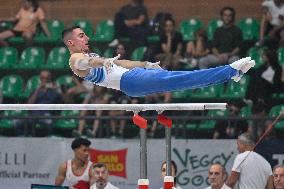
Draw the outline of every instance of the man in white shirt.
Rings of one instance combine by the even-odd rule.
[[[227,175],[225,168],[220,164],[216,163],[217,164],[212,164],[208,172],[208,175],[210,186],[204,189],[230,189],[225,183],[225,182]]]
[[[272,170],[270,164],[260,155],[254,152],[253,151],[255,143],[252,137],[249,133],[242,133],[238,138],[237,142],[237,146],[239,153],[236,157],[233,166],[231,174],[228,179],[226,184],[230,187],[234,187],[240,189],[273,189],[273,183]]]
[[[275,167],[273,171],[274,185],[275,189],[284,189],[284,165],[279,165]]]
[[[103,163],[97,163],[93,165],[92,170],[91,186],[90,189],[120,189],[112,185],[108,180],[109,174],[106,165]]]

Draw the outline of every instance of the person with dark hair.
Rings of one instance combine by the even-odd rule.
[[[177,173],[178,171],[177,166],[175,162],[176,161],[171,160],[171,176],[174,177],[174,187],[177,189],[182,189],[181,187],[177,185],[176,180]],[[162,161],[161,170],[161,177],[163,180],[166,175],[166,170],[167,164],[166,166],[166,161],[164,161],[163,163]]]
[[[113,185],[108,181],[109,173],[107,169],[107,168],[106,164],[102,163],[97,163],[92,166],[92,173],[93,177],[91,179],[91,185],[90,189],[120,189]]]
[[[65,161],[59,166],[57,175],[55,179],[55,185],[62,185],[66,179],[66,181],[70,189],[89,189],[90,187],[90,179],[92,175],[91,170],[92,164],[93,164],[89,159],[89,147],[91,143],[88,139],[82,138],[77,138],[72,141],[71,147],[72,151],[73,149],[74,155],[73,159]]]
[[[9,19],[12,21],[17,23],[16,24],[13,29],[4,31],[0,33],[0,41],[4,41],[6,39],[11,38],[9,37],[21,36],[28,42],[26,43],[31,43],[32,40],[36,32],[37,26],[40,22],[40,24],[43,30],[47,36],[51,36],[47,26],[45,19],[45,14],[42,8],[38,6],[38,1],[36,0],[22,0],[22,7],[13,19]]]
[[[275,189],[284,189],[284,165],[278,165],[274,167],[273,171],[274,185]]]
[[[128,4],[122,7],[115,15],[114,21],[115,31],[115,38],[109,45],[110,47],[114,47],[120,42],[119,40],[124,37],[130,37],[133,42],[134,45],[138,47],[141,46],[146,46],[147,44],[148,28],[148,15],[146,7],[143,4],[143,0],[130,0],[132,1]]]
[[[156,55],[156,60],[158,60],[162,62],[161,66],[165,69],[178,70],[180,66],[178,61],[182,58],[181,53],[183,43],[182,34],[179,32],[175,30],[175,21],[173,18],[169,17],[165,19],[164,24],[164,28],[162,33],[160,37],[160,50],[161,52]]]
[[[279,46],[283,47],[284,43],[284,4],[283,0],[264,0],[262,4],[262,16],[260,26],[260,40],[255,44],[262,46],[260,45],[268,46],[271,48],[277,49]]]
[[[70,67],[76,75],[84,79],[97,85],[122,91],[127,95],[135,97],[178,90],[190,89],[203,87],[228,81],[232,79],[237,82],[240,81],[241,77],[251,68],[255,65],[255,61],[248,57],[239,60],[229,65],[209,69],[190,71],[169,71],[161,69],[158,62],[154,63],[146,61],[147,62],[124,60],[118,60],[119,56],[112,58],[102,58],[95,53],[89,53],[89,38],[80,27],[63,30],[63,40],[70,52],[71,56],[69,62]]]
[[[210,186],[205,188],[206,189],[230,189],[225,183],[225,182],[227,178],[227,174],[226,170],[224,166],[218,163],[215,163],[210,166],[208,173],[208,180],[210,184]]]
[[[239,153],[236,157],[233,165],[231,174],[227,180],[226,184],[230,187],[234,187],[235,186],[241,189],[273,189],[273,185],[272,170],[269,162],[260,155],[252,150],[254,150],[255,143],[254,139],[250,133],[244,133],[238,136],[237,142],[237,146]]]
[[[255,104],[259,101],[263,101],[267,104],[270,97],[271,97],[273,93],[276,93],[281,91],[282,82],[281,79],[282,69],[278,62],[278,57],[276,51],[271,49],[265,49],[262,54],[262,58],[264,63],[258,68],[252,70],[251,77],[248,86],[245,99],[246,99],[245,102],[250,102],[254,104]]]
[[[197,66],[200,59],[201,58],[207,56],[210,52],[209,46],[206,33],[207,32],[202,29],[200,29],[195,32],[195,39],[196,40],[187,42],[186,48],[185,57],[182,61],[183,63],[187,63],[191,65],[192,67],[196,67]]]
[[[235,18],[235,10],[231,7],[225,7],[220,11],[220,15],[224,24],[223,25],[223,26],[216,29],[212,40],[212,54],[207,55],[207,56],[200,59],[199,64],[199,68],[203,69],[206,68],[219,65],[223,65],[229,63],[231,63],[239,59],[239,54],[241,46],[242,40],[242,31],[234,24]]]

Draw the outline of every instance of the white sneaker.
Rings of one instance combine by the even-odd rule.
[[[118,39],[114,39],[111,43],[108,44],[109,47],[114,47],[118,45],[119,43]]]

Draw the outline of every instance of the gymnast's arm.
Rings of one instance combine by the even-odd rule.
[[[64,181],[66,176],[67,166],[67,162],[62,163],[60,166],[59,166],[57,175],[55,179],[55,185],[61,186],[62,185]]]

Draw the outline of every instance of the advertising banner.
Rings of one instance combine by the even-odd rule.
[[[63,162],[74,157],[70,146],[73,139],[49,138],[0,138],[0,189],[30,189],[31,184],[53,184],[57,173],[58,166]],[[237,153],[235,140],[176,140],[172,139],[172,159],[177,163],[178,171],[177,182],[183,188],[198,189],[206,187],[208,184],[207,178],[209,165],[218,162],[225,166],[229,173]],[[110,172],[109,180],[116,186],[122,189],[133,189],[137,188],[137,181],[139,178],[140,169],[139,158],[139,139],[130,140],[106,139],[91,139],[90,160],[94,162],[102,162],[106,164]],[[161,163],[166,159],[165,140],[147,140],[147,173],[150,183],[150,188],[159,189],[163,185],[161,177]],[[277,161],[283,161],[284,151],[279,151],[273,152],[270,147],[269,155],[275,164],[282,163]],[[277,142],[277,148],[284,149],[284,142]],[[266,152],[265,148],[261,152]]]

